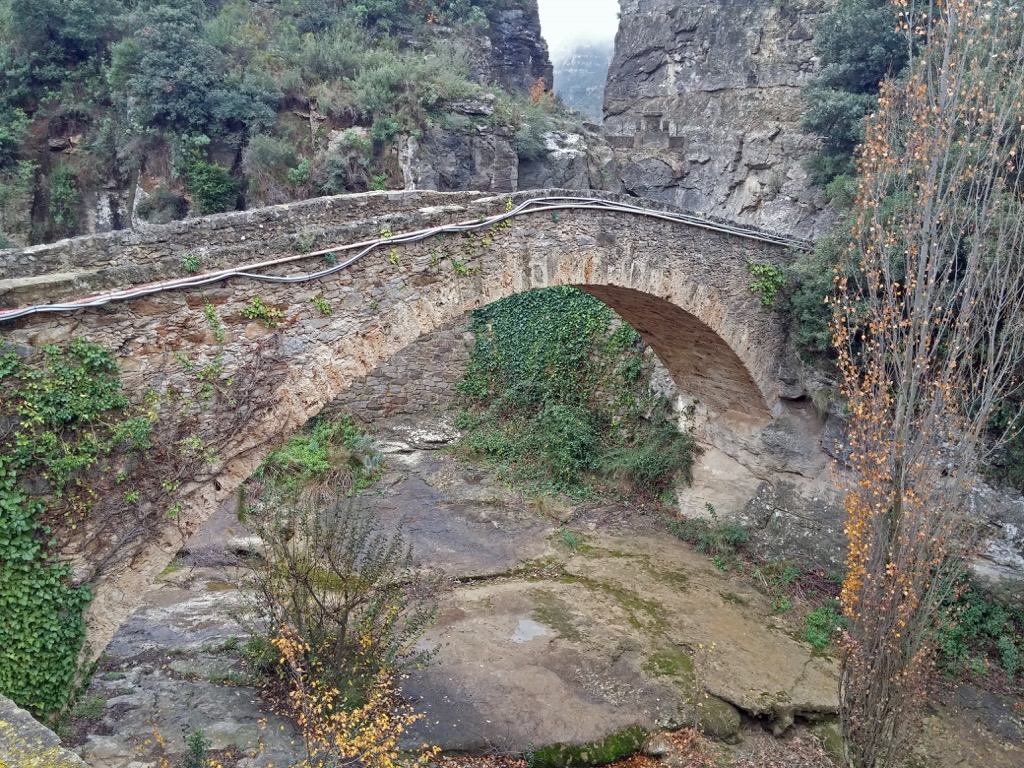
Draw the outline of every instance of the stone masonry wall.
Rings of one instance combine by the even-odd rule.
[[[396,416],[420,416],[447,412],[454,406],[456,398],[455,387],[464,376],[472,348],[473,336],[468,329],[467,317],[463,317],[454,324],[423,336],[407,346],[363,379],[355,381],[333,401],[330,407],[350,412],[361,422],[371,424]]]

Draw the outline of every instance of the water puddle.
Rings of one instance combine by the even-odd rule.
[[[552,631],[546,626],[538,622],[528,618],[524,618],[519,620],[518,624],[511,637],[512,641],[518,644],[522,644],[539,637],[551,635]]]

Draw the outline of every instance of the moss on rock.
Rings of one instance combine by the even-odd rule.
[[[581,744],[556,744],[539,748],[527,756],[529,768],[570,768],[602,766],[630,756],[640,751],[648,735],[644,728],[633,726],[612,734],[599,741]]]

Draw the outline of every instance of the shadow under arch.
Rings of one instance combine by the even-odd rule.
[[[739,356],[725,340],[708,325],[671,301],[634,289],[608,285],[575,285],[581,290],[602,301],[637,331],[662,362],[679,390],[695,398],[718,412],[739,411],[766,418],[770,417],[770,408],[765,395]]]

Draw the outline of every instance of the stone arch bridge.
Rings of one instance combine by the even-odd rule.
[[[701,401],[711,412],[767,423],[779,409],[779,368],[785,334],[781,317],[750,291],[749,263],[785,264],[797,242],[687,215],[658,204],[609,194],[549,191],[481,199],[479,194],[413,191],[341,196],[75,239],[0,253],[0,339],[24,351],[82,336],[116,351],[129,394],[187,388],[197,376],[236,390],[231,397],[212,398],[197,424],[215,436],[217,423],[227,425],[203,473],[145,504],[182,509],[176,521],[152,530],[98,585],[90,616],[90,641],[100,650],[157,573],[169,562],[186,536],[259,465],[266,453],[344,390],[410,343],[475,308],[520,291],[571,284],[601,299],[637,329],[665,365],[681,391]]]

